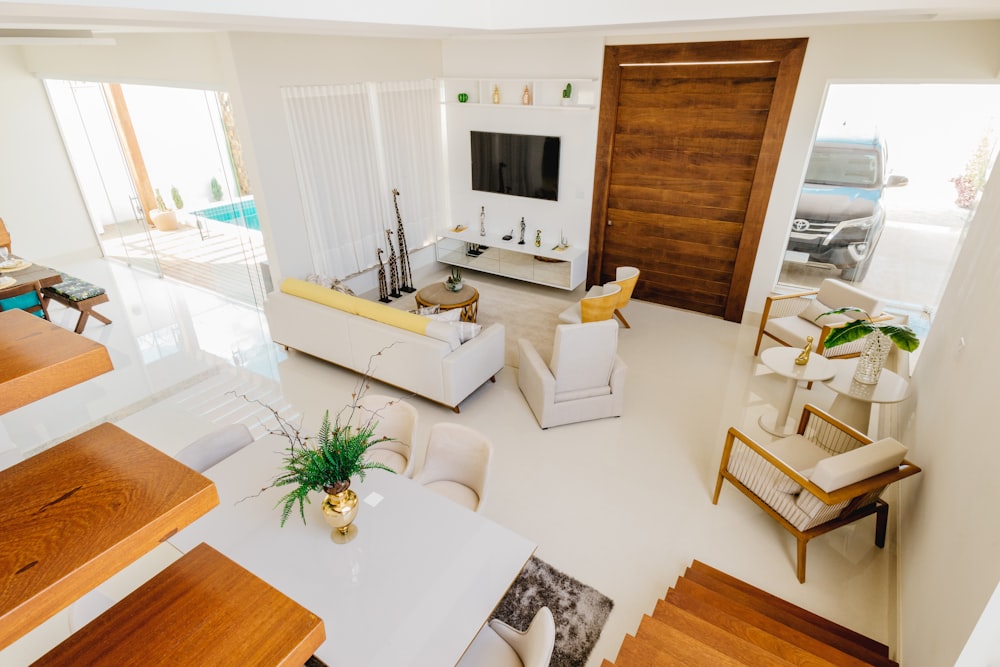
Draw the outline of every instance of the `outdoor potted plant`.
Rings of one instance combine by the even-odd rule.
[[[150,211],[150,218],[155,228],[160,231],[169,231],[176,230],[177,226],[177,222],[176,211],[168,207],[161,194],[159,188],[154,190],[157,208]]]
[[[831,315],[842,315],[846,313],[859,313],[864,316],[831,329],[824,342],[825,348],[830,348],[866,337],[865,345],[860,355],[854,376],[855,381],[865,384],[876,384],[889,353],[893,344],[903,350],[911,352],[917,349],[920,342],[914,331],[905,325],[890,323],[875,323],[868,312],[856,307],[846,307],[829,311],[817,316],[816,320]]]
[[[335,535],[347,536],[358,511],[358,496],[349,488],[353,477],[363,481],[366,471],[373,469],[393,470],[381,463],[370,461],[364,457],[368,448],[387,439],[374,435],[377,422],[374,416],[360,421],[354,417],[359,413],[359,401],[367,384],[362,383],[362,390],[352,395],[352,401],[331,420],[329,410],[324,414],[320,427],[315,436],[305,436],[274,409],[265,405],[273,414],[279,426],[270,433],[285,437],[289,444],[282,458],[281,471],[271,483],[273,487],[292,487],[275,505],[281,507],[281,525],[283,526],[297,505],[302,521],[306,522],[304,505],[310,502],[310,494],[321,491],[327,493],[321,505],[324,517],[335,530]]]

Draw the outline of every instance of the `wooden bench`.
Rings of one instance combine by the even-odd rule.
[[[64,665],[113,666],[131,664],[154,665],[244,665],[302,667],[325,639],[324,625],[321,619],[262,580],[202,542],[124,599],[35,662],[32,667]]]
[[[105,289],[73,276],[63,275],[63,282],[42,289],[44,304],[47,310],[49,300],[54,300],[67,307],[77,310],[80,314],[74,331],[81,334],[90,316],[91,316],[106,324],[111,324],[111,320],[93,309],[97,305],[108,302],[109,298]]]

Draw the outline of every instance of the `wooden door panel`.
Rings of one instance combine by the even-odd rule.
[[[618,265],[634,265],[641,271],[636,297],[740,320],[767,199],[806,40],[766,40],[758,42],[608,47],[606,53],[595,182],[589,284],[611,280]]]

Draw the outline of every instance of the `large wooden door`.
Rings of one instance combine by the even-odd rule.
[[[638,298],[740,321],[775,171],[806,43],[806,39],[606,47],[595,180],[588,284],[604,283],[613,278],[616,266],[637,266],[642,273],[634,295]]]

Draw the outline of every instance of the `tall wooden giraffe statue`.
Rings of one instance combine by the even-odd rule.
[[[409,293],[416,291],[413,282],[409,257],[403,224],[399,210],[397,198],[400,193],[395,187],[392,191],[395,211],[398,223],[397,230],[397,242],[399,249],[400,290]]]
[[[396,299],[402,295],[399,289],[399,277],[398,273],[396,252],[392,240],[392,231],[387,229],[386,234],[387,242],[390,249],[388,261],[390,274],[390,287],[389,296]]]
[[[382,260],[382,255],[384,251],[379,247],[377,250],[377,258],[379,263],[378,276],[379,302],[388,303],[392,300],[388,297],[388,292],[386,284],[386,273],[385,266]]]

